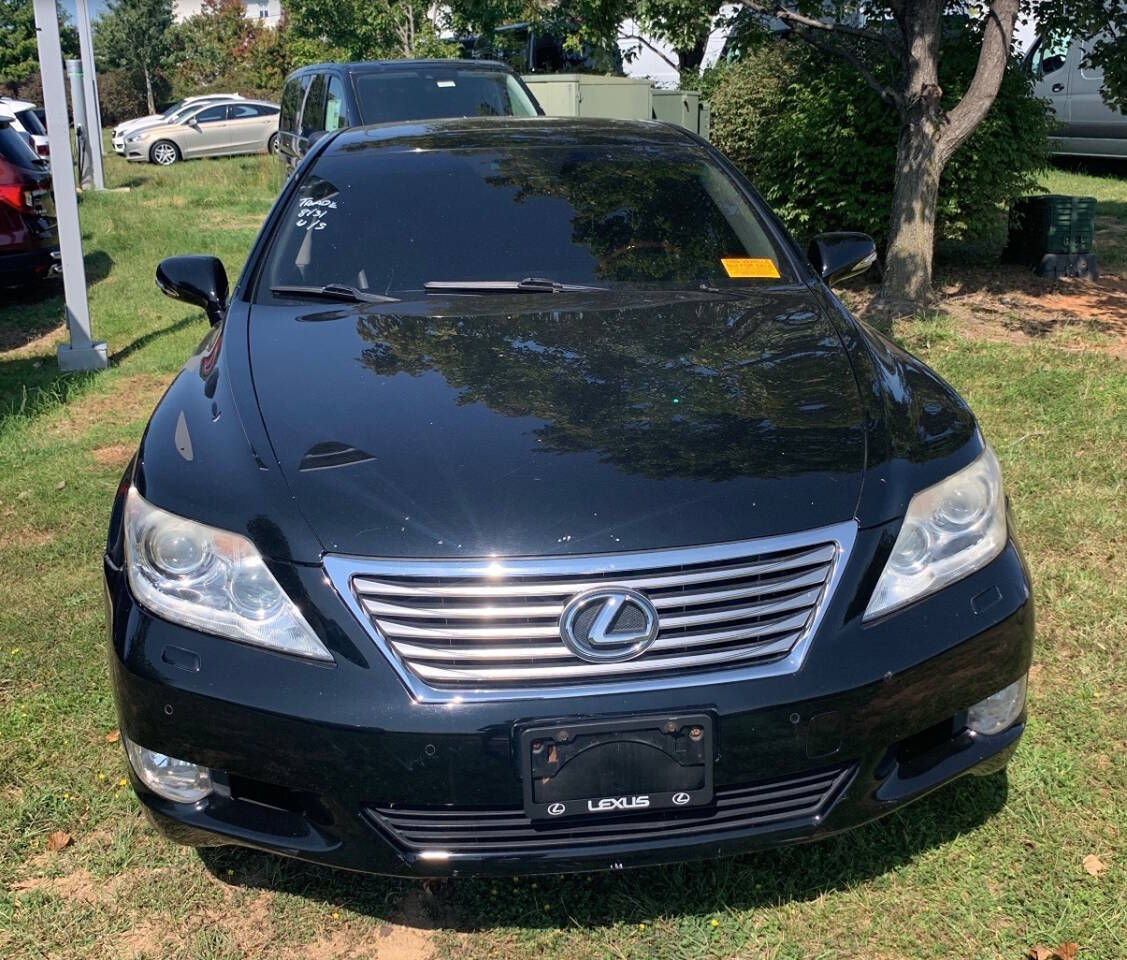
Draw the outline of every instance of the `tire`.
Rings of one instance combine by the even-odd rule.
[[[274,133],[269,137],[267,144],[267,153],[271,155],[276,155],[278,151],[278,134]]]
[[[181,155],[179,150],[175,143],[165,140],[160,140],[153,144],[150,150],[150,161],[155,164],[165,166],[173,164],[181,159]]]

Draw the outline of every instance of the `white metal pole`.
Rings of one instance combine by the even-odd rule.
[[[83,84],[88,126],[87,134],[92,157],[94,189],[100,190],[105,188],[103,164],[103,149],[100,110],[97,94],[96,78],[88,0],[76,0],[77,31],[79,36],[81,57],[83,69]]]
[[[66,307],[65,313],[70,339],[69,344],[60,344],[57,352],[59,368],[65,371],[105,369],[108,361],[105,341],[93,342],[91,335],[77,198],[74,185],[73,162],[70,142],[62,58],[57,17],[56,0],[33,0],[50,154],[50,160],[59,236]]]

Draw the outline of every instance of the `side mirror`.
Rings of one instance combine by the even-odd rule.
[[[834,232],[815,236],[808,247],[808,257],[826,284],[831,286],[862,274],[877,261],[876,243],[867,234],[852,232]]]
[[[321,139],[327,135],[327,131],[323,130],[316,130],[310,134],[307,140],[307,147],[311,148]]]
[[[199,126],[198,121],[195,116],[191,116],[185,121],[186,125],[198,130]]]
[[[166,258],[159,263],[156,273],[156,284],[165,295],[203,308],[213,326],[222,321],[226,313],[229,290],[228,281],[223,265],[217,257],[204,255],[186,255]]]

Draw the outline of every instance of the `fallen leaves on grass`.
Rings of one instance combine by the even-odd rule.
[[[105,742],[110,744],[119,742],[120,738],[120,731],[116,729],[105,735]]]
[[[1063,942],[1056,947],[1038,946],[1031,947],[1027,953],[1027,960],[1074,960],[1078,950],[1078,944],[1074,942]]]
[[[47,850],[53,852],[57,852],[72,844],[72,836],[63,830],[53,832],[48,836],[47,843]]]
[[[1093,877],[1099,877],[1101,873],[1107,869],[1107,865],[1095,854],[1089,854],[1083,858],[1082,865],[1084,870]]]

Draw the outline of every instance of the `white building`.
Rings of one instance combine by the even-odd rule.
[[[245,16],[265,26],[274,27],[279,23],[282,13],[281,0],[240,0],[245,10]],[[173,14],[175,22],[181,22],[201,12],[203,7],[203,0],[173,0]]]

